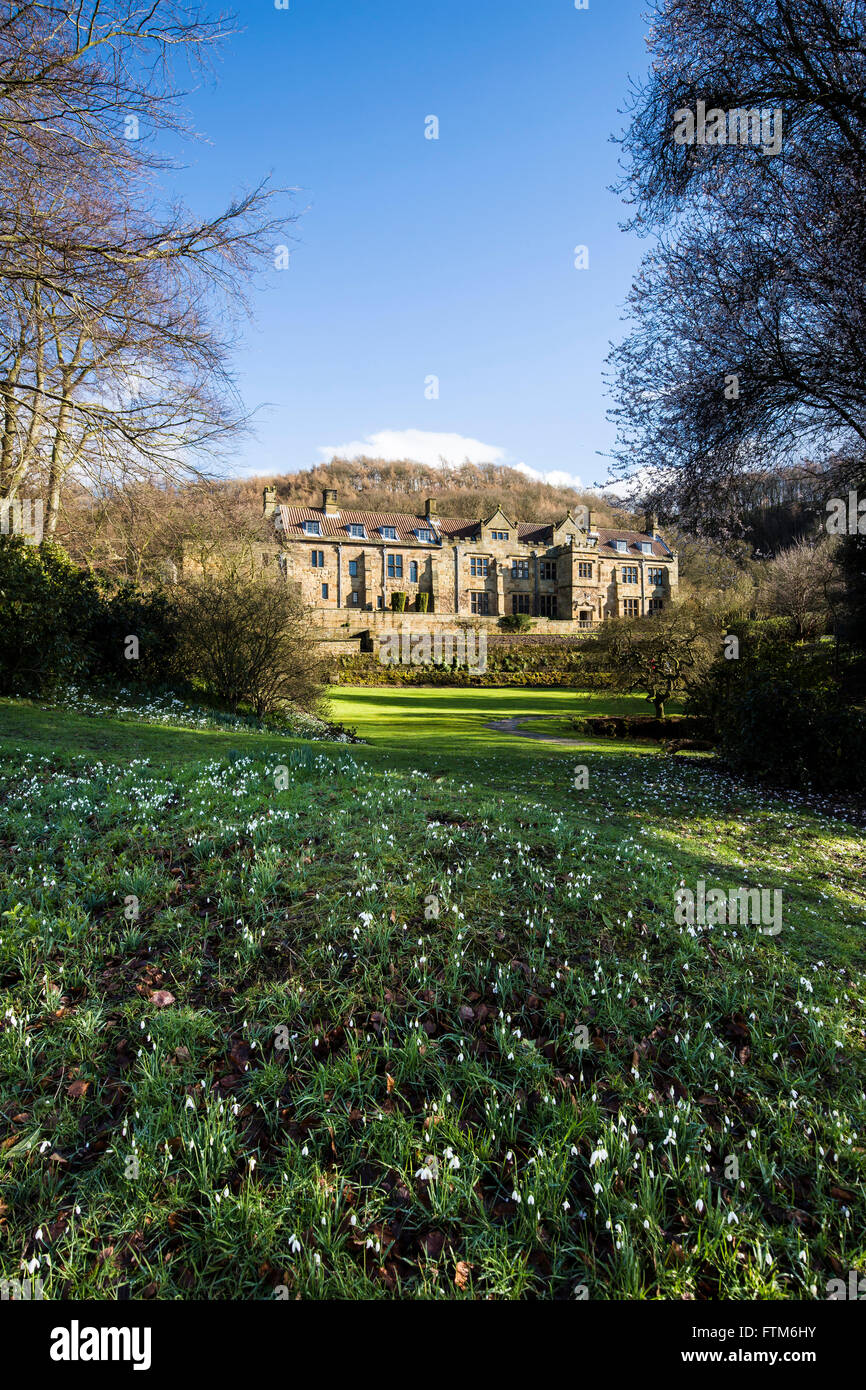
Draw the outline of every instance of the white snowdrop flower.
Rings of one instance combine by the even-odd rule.
[[[301,1244],[296,1234],[293,1233],[289,1239],[289,1246],[291,1253],[296,1254],[301,1253]]]
[[[608,1158],[608,1153],[604,1148],[599,1148],[592,1153],[589,1164],[590,1168],[594,1167],[597,1162],[605,1162]]]
[[[512,1200],[518,1204],[522,1203],[522,1199],[520,1193],[515,1189],[512,1193]]]
[[[702,1214],[704,1210],[704,1203],[702,1199],[698,1199],[695,1204],[696,1211],[700,1214]]]

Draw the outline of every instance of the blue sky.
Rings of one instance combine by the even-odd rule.
[[[617,228],[624,209],[607,187],[616,175],[617,150],[608,137],[621,128],[629,78],[646,70],[644,0],[590,0],[586,11],[565,0],[292,0],[286,11],[267,0],[240,0],[237,16],[244,29],[225,45],[216,83],[193,92],[186,105],[205,140],[186,151],[186,168],[171,181],[195,211],[211,211],[238,190],[269,174],[277,185],[294,187],[299,222],[289,229],[290,267],[264,274],[253,297],[253,315],[235,359],[246,407],[257,410],[255,437],[243,444],[230,472],[267,473],[304,469],[338,451],[461,461],[465,457],[522,465],[535,474],[590,484],[604,480],[613,431],[606,420],[602,368],[642,246]],[[574,247],[588,247],[589,269],[575,269]],[[425,139],[427,117],[438,117],[439,139]],[[438,399],[430,399],[429,377],[438,377]]]

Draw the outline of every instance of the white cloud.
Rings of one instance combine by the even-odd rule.
[[[546,472],[541,472],[532,468],[524,463],[514,465],[515,469],[533,480],[540,481],[555,487],[568,487],[580,490],[584,490],[584,484],[579,476],[560,470],[553,470]]]
[[[459,434],[410,429],[406,430],[385,430],[369,435],[366,439],[337,445],[319,447],[318,452],[325,463],[336,457],[351,459],[363,456],[391,461],[406,459],[434,467],[450,464],[458,465],[468,460],[473,463],[505,463],[508,457],[505,450]]]

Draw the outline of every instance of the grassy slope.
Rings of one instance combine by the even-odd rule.
[[[484,730],[489,719],[641,706],[553,691],[339,689],[333,715],[360,728],[369,747],[317,746],[305,756],[289,740],[176,730],[0,705],[0,854],[0,1157],[0,1273],[17,1278],[21,1259],[39,1258],[47,1295],[272,1297],[274,1286],[306,1296],[571,1296],[580,1285],[593,1297],[820,1297],[833,1273],[864,1266],[863,837],[854,824],[795,799],[740,787],[698,763],[596,743],[578,753]],[[673,892],[704,877],[709,883],[783,888],[785,929],[778,939],[723,925],[692,933],[673,924]],[[295,750],[288,787],[276,790],[273,773]],[[576,760],[590,767],[589,789],[572,786]],[[140,915],[125,921],[123,902],[134,894]]]
[[[217,756],[231,749],[258,751],[290,745],[293,741],[244,730],[215,731],[165,726],[122,719],[99,718],[28,701],[0,698],[0,749],[10,753],[17,749],[53,754],[81,754],[112,761],[145,758],[169,764]]]

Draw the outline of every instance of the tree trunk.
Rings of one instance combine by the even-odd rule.
[[[47,535],[53,536],[59,515],[65,451],[67,443],[66,431],[70,410],[65,398],[60,405],[55,431],[49,470],[47,512],[45,531]]]

